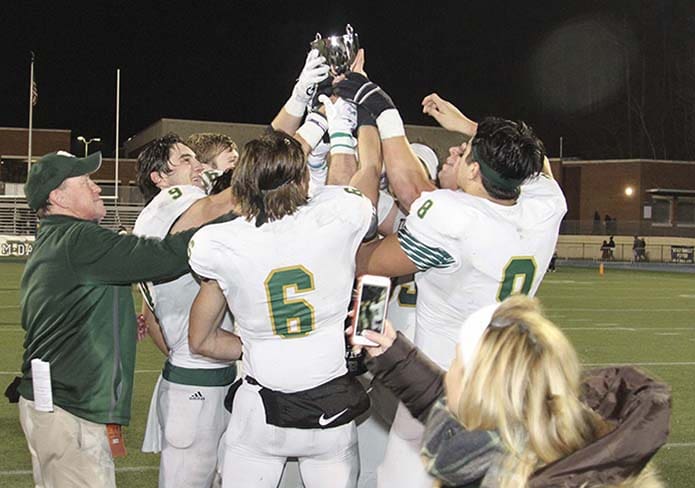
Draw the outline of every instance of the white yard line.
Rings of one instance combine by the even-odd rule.
[[[133,466],[131,467],[122,467],[114,469],[117,472],[139,472],[159,470],[159,466]],[[0,476],[27,476],[32,475],[32,470],[0,470]]]
[[[632,331],[691,331],[695,331],[695,327],[633,327],[635,328],[627,327],[599,326],[597,326],[602,324],[598,324],[594,327],[561,327],[561,330],[605,330],[609,331],[613,330]]]
[[[695,312],[695,308],[639,308],[641,309],[633,308],[626,308],[615,307],[611,308],[549,308],[550,314],[554,311],[573,312],[637,312],[641,313],[646,312]]]
[[[582,366],[589,367],[599,367],[622,366],[695,366],[695,362],[636,362],[632,363],[628,362],[621,362],[619,363],[583,363]]]
[[[635,328],[621,327],[562,327],[561,330],[589,330],[612,331],[629,331],[633,332],[637,330]]]
[[[157,370],[135,370],[134,373],[137,374],[148,374],[159,373],[163,370],[159,369],[155,369]],[[0,375],[9,375],[20,376],[22,372],[16,371],[0,371]]]

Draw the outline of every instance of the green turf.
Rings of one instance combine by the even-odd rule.
[[[656,456],[657,465],[668,486],[685,488],[694,486],[692,475],[695,464],[695,314],[695,280],[692,275],[608,270],[602,278],[596,270],[564,268],[547,276],[538,294],[549,316],[564,329],[576,347],[583,362],[592,365],[611,363],[642,363],[643,367],[670,384],[673,391],[672,431],[668,443]],[[151,391],[162,363],[162,355],[146,340],[139,347],[132,422],[126,432],[129,455],[116,461],[118,486],[131,487],[156,487],[158,456],[139,452]],[[23,334],[19,326],[18,287],[22,264],[2,263],[0,267],[0,385],[8,384],[21,362]],[[3,440],[0,444],[0,487],[32,487],[30,459],[18,420],[16,406],[0,401],[0,430]]]

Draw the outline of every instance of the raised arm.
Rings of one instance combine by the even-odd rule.
[[[377,126],[369,125],[361,125],[358,130],[358,141],[359,169],[353,176],[350,181],[350,185],[358,189],[371,200],[373,205],[377,207],[379,195],[379,181],[382,170],[382,161],[381,146]]]
[[[329,68],[324,57],[320,56],[318,50],[312,49],[308,54],[303,68],[294,87],[290,97],[271,123],[272,129],[284,131],[289,134],[294,134],[300,126],[303,117],[317,84],[325,80],[328,76]]]
[[[226,299],[216,280],[203,280],[200,284],[200,288],[191,308],[188,333],[189,347],[192,353],[199,354],[218,360],[236,360],[241,357],[242,347],[240,337],[219,327],[222,321],[226,308]]]
[[[408,209],[413,201],[418,198],[421,192],[434,190],[435,186],[429,179],[427,174],[410,147],[400,115],[390,97],[378,86],[359,73],[349,73],[346,78],[336,86],[336,93],[342,97],[350,100],[367,110],[376,121],[380,136],[384,162],[391,187],[403,207]]]
[[[463,134],[469,137],[473,137],[477,130],[477,123],[467,117],[455,106],[450,102],[443,99],[436,93],[432,93],[424,98],[422,102],[423,109],[423,113],[431,116],[445,129]]]
[[[354,105],[341,98],[332,99],[325,95],[321,95],[319,99],[325,108],[328,124],[328,131],[330,139],[330,156],[326,183],[330,185],[348,185],[352,177],[357,170],[357,163],[355,150],[356,142],[353,133],[357,123],[357,114]]]

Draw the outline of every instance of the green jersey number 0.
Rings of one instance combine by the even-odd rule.
[[[520,257],[512,257],[504,268],[502,280],[497,296],[498,301],[502,301],[511,295],[520,293],[526,295],[530,291],[536,271],[537,267],[535,260],[532,256],[522,256]]]

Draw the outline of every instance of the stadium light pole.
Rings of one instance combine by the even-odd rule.
[[[77,140],[83,143],[85,147],[85,158],[88,154],[88,148],[91,143],[96,142],[101,142],[101,139],[97,137],[98,138],[91,138],[88,140],[83,137],[81,135],[77,137]]]

